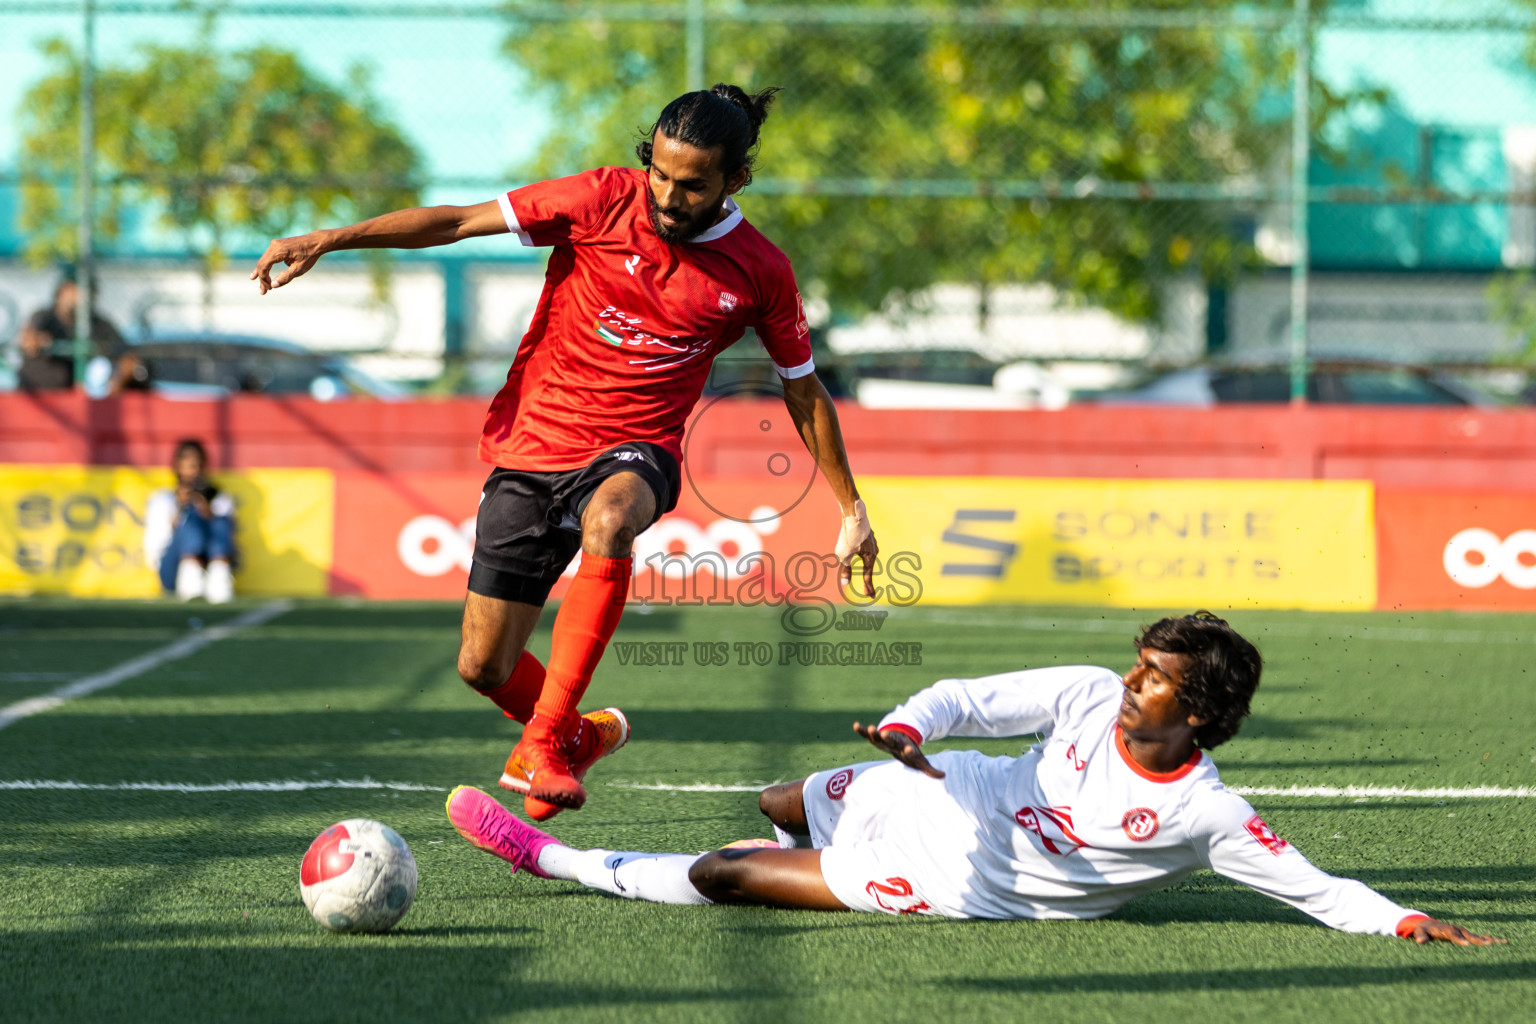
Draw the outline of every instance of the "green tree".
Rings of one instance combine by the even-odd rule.
[[[341,88],[312,73],[292,53],[264,47],[221,53],[206,36],[190,48],[144,45],[130,66],[98,68],[95,92],[97,176],[103,185],[97,229],[109,240],[117,235],[125,208],[152,208],[202,261],[206,281],[223,260],[229,242],[284,235],[295,223],[360,219],[420,202],[421,158],[407,138],[382,115],[360,70]],[[74,256],[76,244],[72,184],[79,162],[80,57],[67,43],[57,40],[44,44],[53,69],[28,90],[21,105],[22,227],[29,239],[25,253],[34,261]]]
[[[1289,141],[1291,49],[1273,28],[1025,28],[983,24],[889,25],[865,24],[780,23],[730,19],[750,4],[710,5],[707,38],[707,80],[786,88],[765,129],[749,213],[790,255],[801,277],[844,314],[869,309],[941,281],[1050,283],[1061,293],[1142,321],[1156,316],[1163,280],[1196,271],[1213,280],[1229,274],[1253,253],[1236,222],[1252,221],[1254,205],[1132,195],[1091,198],[966,194],[969,182],[1017,182],[1070,191],[1076,183],[1257,183],[1276,168]],[[652,117],[685,86],[682,23],[520,18],[513,2],[505,52],[544,90],[554,126],[536,160],[518,172],[540,178],[600,163],[632,163],[636,119]],[[920,193],[954,182],[956,195],[824,195],[791,184],[871,179]],[[1171,11],[1197,8],[1188,0],[1143,0],[1133,6]],[[1197,7],[1224,13],[1242,6],[1233,0],[1204,0]],[[962,0],[925,4],[974,12],[983,6]],[[1318,90],[1321,117],[1344,101]],[[1133,5],[1115,0],[1092,8],[1096,14]],[[993,10],[1042,6],[1007,2],[983,5]]]

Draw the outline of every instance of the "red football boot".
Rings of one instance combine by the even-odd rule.
[[[528,742],[527,733],[510,755],[499,783],[501,787],[525,794],[524,812],[535,821],[546,821],[563,809],[580,807],[585,798],[585,792],[580,783],[596,761],[618,750],[627,743],[630,731],[627,719],[618,708],[606,708],[581,716],[576,734],[564,743],[559,753],[564,764],[547,768],[563,767],[570,782],[562,785],[558,774],[552,773],[542,779],[536,779],[539,750]],[[571,803],[567,795],[573,789],[581,794],[579,800]]]

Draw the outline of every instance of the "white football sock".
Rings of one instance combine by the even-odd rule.
[[[677,905],[706,905],[712,902],[699,893],[689,880],[688,871],[701,855],[632,852],[597,849],[580,851],[551,844],[539,852],[538,866],[553,877],[576,881],[588,887],[625,898]]]
[[[804,848],[808,849],[813,848],[813,840],[808,836],[798,836],[788,832],[774,824],[773,829],[780,848],[787,849]]]
[[[575,871],[575,863],[578,858],[589,851],[577,850],[557,842],[546,845],[540,851],[537,857],[537,867],[552,877],[558,879],[572,881],[579,880]]]

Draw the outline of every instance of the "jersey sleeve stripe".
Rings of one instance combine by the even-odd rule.
[[[807,375],[813,372],[815,368],[813,359],[809,359],[798,366],[788,368],[781,366],[775,362],[773,364],[776,371],[783,379],[796,379]]]
[[[914,727],[904,723],[893,722],[879,726],[879,731],[891,730],[904,734],[914,743],[921,746],[923,739],[921,732]]]
[[[499,206],[509,231],[517,235],[524,246],[534,247],[534,243],[530,235],[523,231],[510,202],[509,194],[503,193],[498,196]]]

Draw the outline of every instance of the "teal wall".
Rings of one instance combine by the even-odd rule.
[[[1314,186],[1432,187],[1455,193],[1509,190],[1511,183],[1504,153],[1504,136],[1510,126],[1536,125],[1536,73],[1524,58],[1532,33],[1506,29],[1424,31],[1389,28],[1324,27],[1318,34],[1315,68],[1318,78],[1334,90],[1381,88],[1391,97],[1383,107],[1357,110],[1351,118],[1331,125],[1325,141],[1350,153],[1343,162],[1315,152],[1308,178]],[[1495,203],[1463,204],[1370,205],[1314,203],[1310,211],[1312,264],[1324,269],[1489,270],[1499,268],[1509,229],[1507,210]],[[1433,17],[1447,19],[1489,17],[1530,18],[1532,7],[1508,0],[1335,0],[1332,9],[1344,15],[1365,14],[1384,18]]]

